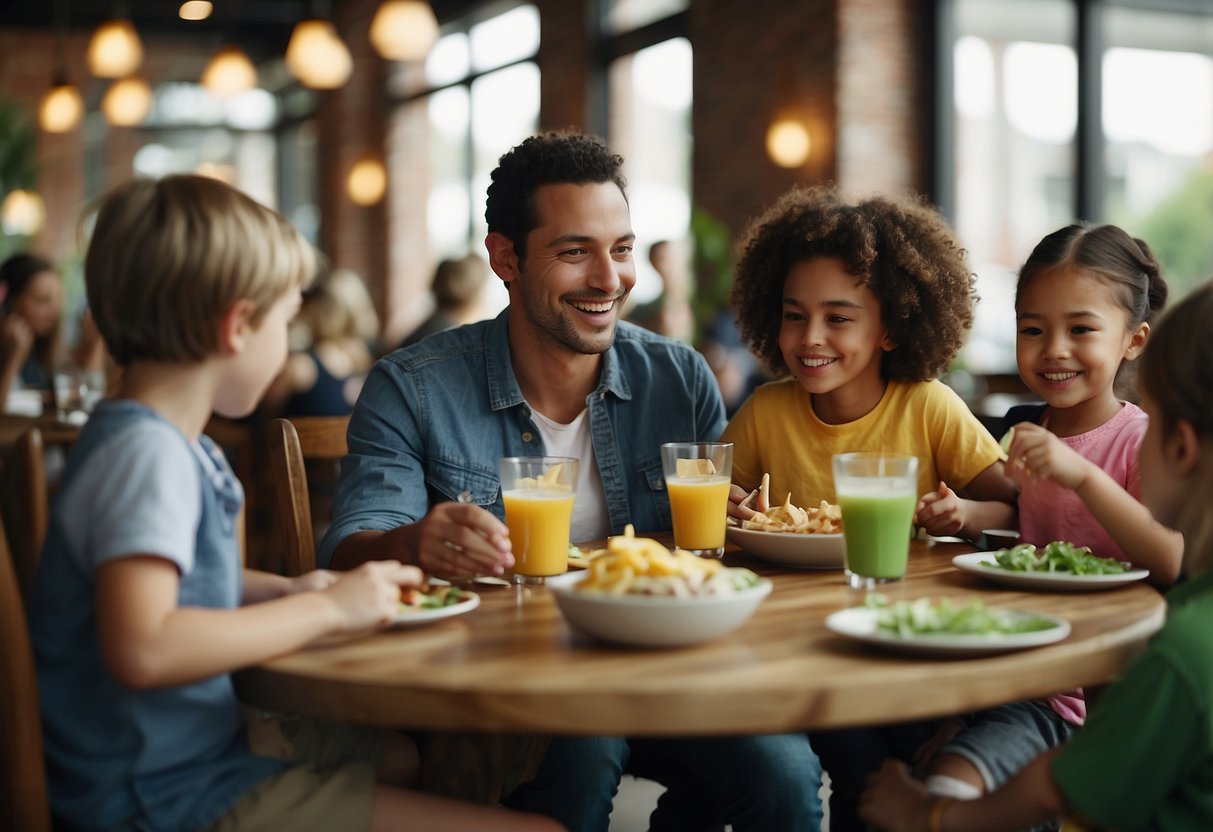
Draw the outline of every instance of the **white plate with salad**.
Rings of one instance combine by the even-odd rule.
[[[429,586],[424,590],[404,590],[395,620],[391,626],[395,628],[406,628],[420,626],[467,613],[479,606],[481,598],[475,593],[448,586]]]
[[[1021,544],[1007,549],[959,555],[953,558],[953,564],[959,569],[997,583],[1018,588],[1064,591],[1090,591],[1114,588],[1145,579],[1149,574],[1147,570],[1135,569],[1113,559],[1096,557],[1088,549],[1064,542],[1056,541],[1043,547]]]
[[[861,642],[897,652],[933,657],[956,658],[989,655],[1048,645],[1065,639],[1070,634],[1070,625],[1065,619],[1026,611],[988,608],[978,599],[966,604],[923,598],[913,601],[902,601],[890,606],[866,606],[843,609],[827,616],[825,623],[831,631]]]

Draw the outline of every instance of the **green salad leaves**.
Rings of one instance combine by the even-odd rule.
[[[900,601],[890,605],[883,596],[872,594],[865,600],[865,606],[877,609],[877,626],[880,631],[904,638],[925,635],[976,635],[985,636],[1014,634],[1047,630],[1057,626],[1053,621],[1035,616],[1012,616],[1000,611],[987,608],[979,598],[962,606],[954,604],[945,598],[935,602],[928,598],[920,598],[913,601]]]
[[[1090,549],[1061,541],[1054,541],[1039,549],[1032,544],[1022,544],[996,552],[996,562],[985,562],[1011,571],[1024,572],[1057,572],[1078,575],[1103,575],[1124,573],[1127,569],[1126,564],[1111,558],[1102,558],[1091,553]]]

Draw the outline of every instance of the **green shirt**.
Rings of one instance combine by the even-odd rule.
[[[1149,646],[1127,669],[1124,678],[1108,688],[1092,709],[1085,725],[1052,761],[1052,776],[1071,807],[1098,824],[1124,830],[1213,830],[1213,574],[1207,574],[1173,589],[1168,595],[1167,623],[1151,640]]]

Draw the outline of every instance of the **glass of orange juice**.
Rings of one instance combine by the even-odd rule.
[[[540,584],[547,577],[565,573],[568,568],[568,553],[570,542],[570,528],[578,469],[578,459],[563,457],[544,456],[540,457],[507,457],[500,460],[499,469],[505,512],[515,563],[512,580],[521,584]]]
[[[661,445],[663,469],[673,520],[675,546],[703,557],[722,557],[724,550],[728,497],[730,489],[733,448],[732,443],[702,442],[674,442]]]

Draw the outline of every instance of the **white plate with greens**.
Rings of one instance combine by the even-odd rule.
[[[392,625],[393,628],[407,628],[421,626],[441,620],[470,612],[479,606],[481,600],[479,595],[465,591],[461,591],[457,602],[442,606],[414,606],[403,603],[399,604],[397,615]]]
[[[985,615],[996,619],[1001,627],[1008,629],[1031,627],[1022,631],[1004,631],[996,627],[987,632],[938,630],[904,627],[900,630],[882,626],[882,621],[887,624],[890,610],[886,608],[855,607],[841,610],[827,616],[825,623],[831,631],[860,642],[895,652],[932,657],[955,658],[989,655],[1026,649],[1051,644],[1065,639],[1070,634],[1070,625],[1065,619],[1031,612],[1000,609],[981,610]],[[926,599],[902,604],[922,604]]]
[[[1149,571],[1140,569],[1129,569],[1123,572],[1106,574],[1077,574],[1061,571],[1018,571],[996,565],[997,551],[988,551],[955,556],[952,562],[959,569],[997,583],[1018,588],[1028,589],[1062,591],[1090,591],[1111,589],[1148,578]]]

